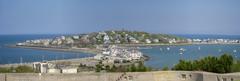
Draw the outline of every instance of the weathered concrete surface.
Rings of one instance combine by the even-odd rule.
[[[0,81],[5,81],[5,74],[0,74]]]
[[[240,73],[220,74],[211,73],[203,72],[182,71],[156,71],[154,72],[141,72],[121,73],[88,73],[68,74],[49,74],[29,73],[14,73],[0,74],[0,81],[225,81],[226,78],[226,81],[239,81],[240,79]]]

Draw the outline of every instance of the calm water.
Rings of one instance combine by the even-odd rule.
[[[93,56],[92,54],[81,53],[77,53],[61,52],[52,51],[38,50],[31,49],[15,48],[9,48],[4,45],[11,44],[15,44],[17,42],[21,42],[27,40],[43,38],[50,38],[58,36],[59,35],[0,35],[0,64],[15,63],[20,63],[20,58],[24,59],[23,60],[23,62],[32,62],[46,60],[64,59],[77,58],[79,58]]]
[[[206,56],[219,56],[224,53],[228,53],[233,54],[234,58],[239,59],[240,57],[240,45],[187,45],[185,46],[160,46],[154,47],[151,49],[141,49],[140,51],[149,56],[150,56],[150,60],[145,63],[147,65],[156,68],[161,68],[167,66],[171,67],[175,64],[181,59],[186,59],[193,60],[205,57]],[[59,52],[54,51],[36,50],[32,49],[14,48],[10,48],[3,46],[7,44],[12,44],[17,42],[21,42],[27,40],[43,38],[52,38],[57,36],[59,35],[0,35],[0,64],[15,63],[19,63],[21,57],[23,58],[23,62],[30,62],[46,60],[64,59],[77,58],[81,58],[86,57],[93,56],[92,54],[80,53]],[[210,35],[212,36],[202,35],[179,35],[181,36],[191,38],[201,38],[199,39],[208,38],[221,38],[236,39],[240,39],[240,36],[216,36]],[[187,50],[183,52],[183,54],[180,54],[180,48],[183,48]],[[238,52],[233,52],[233,50],[235,50]],[[167,48],[171,48],[168,51]]]
[[[156,68],[161,68],[165,66],[171,67],[175,64],[181,59],[195,60],[196,59],[202,58],[208,56],[219,56],[223,54],[224,53],[228,53],[233,55],[235,57],[233,58],[239,59],[240,55],[240,45],[187,45],[185,46],[160,46],[154,47],[151,49],[141,49],[142,52],[147,55],[150,56],[150,60],[145,63],[147,65]],[[183,54],[179,54],[182,52],[178,49],[180,49],[183,48],[187,50],[183,52],[181,53]],[[235,50],[238,52],[233,52],[233,50]],[[167,50],[167,48],[170,48],[170,50]],[[199,49],[200,47],[200,51]],[[163,50],[160,50],[161,49]]]
[[[225,53],[227,53],[232,54],[232,55],[235,59],[239,59],[240,57],[240,44],[238,45],[194,45],[176,46],[160,46],[154,47],[151,49],[141,49],[142,52],[147,55],[150,56],[150,60],[145,63],[147,65],[156,68],[161,68],[166,66],[171,67],[175,64],[177,64],[180,59],[184,59],[193,60],[199,59],[208,56],[219,56]],[[238,35],[177,35],[179,36],[187,38],[196,39],[209,39],[207,38],[214,39],[221,39],[219,38],[228,39],[235,39],[239,40],[240,38],[240,36]],[[180,49],[183,48],[187,50],[181,53],[183,53],[184,54],[179,54],[182,52],[178,49]],[[170,50],[167,50],[167,48],[170,48]],[[236,52],[233,52],[233,50],[236,50]],[[200,51],[199,49],[200,47]],[[163,50],[160,50],[161,49]]]

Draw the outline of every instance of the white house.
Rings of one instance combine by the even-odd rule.
[[[154,44],[155,43],[159,43],[159,39],[153,39]]]
[[[145,42],[149,44],[151,43],[151,40],[149,39],[145,39]]]
[[[79,39],[79,36],[73,36],[73,39]]]
[[[34,65],[33,66],[34,70],[36,70],[40,72],[41,73],[47,73],[48,65],[48,63],[36,62],[32,64]]]

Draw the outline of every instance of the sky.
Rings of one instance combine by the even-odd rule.
[[[240,0],[0,0],[0,34],[69,34],[84,33],[100,31],[107,30],[117,30],[124,29],[128,30],[145,31],[151,33],[179,34],[207,34],[236,35],[240,35]]]

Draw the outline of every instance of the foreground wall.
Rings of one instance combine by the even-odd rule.
[[[240,81],[240,73],[224,74],[218,74],[202,72],[181,71],[180,71],[158,71],[154,72],[144,72],[124,73],[88,73],[68,74],[49,74],[29,73],[14,73],[0,74],[0,81]]]

